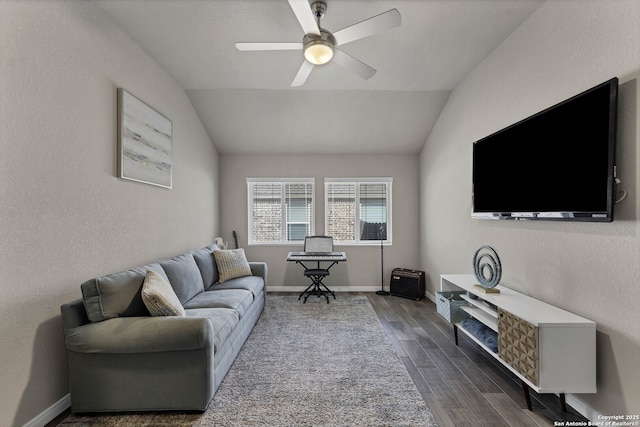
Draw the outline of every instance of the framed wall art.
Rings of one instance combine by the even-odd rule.
[[[120,178],[172,189],[172,125],[171,121],[120,87],[118,93],[118,173]]]

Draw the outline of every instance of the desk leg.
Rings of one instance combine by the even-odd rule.
[[[321,282],[318,284],[323,287],[326,290],[321,292],[325,293],[325,297],[327,292],[328,293],[332,295],[335,301],[336,298],[335,293],[331,290],[325,285]]]
[[[302,293],[300,293],[298,300],[300,300],[302,296],[308,293],[309,293],[311,288],[315,286],[314,285],[313,283],[307,287]],[[305,297],[305,301],[306,303],[306,299]],[[308,295],[307,296],[308,298]]]
[[[303,303],[307,303],[306,302],[309,296],[314,295],[319,297],[324,296],[329,304],[329,294],[333,296],[335,300],[336,297],[333,291],[332,291],[325,285],[322,282],[323,276],[309,276],[313,283],[307,287],[299,296],[298,301],[304,295],[305,297]]]
[[[329,295],[333,296],[334,300],[336,299],[335,293],[325,285],[322,281],[325,276],[323,275],[311,275],[307,277],[309,277],[312,282],[304,291],[300,293],[298,300],[305,296],[303,303],[305,303],[310,295],[324,296],[329,304]],[[305,270],[309,270],[302,261],[296,261],[296,263],[302,266]],[[333,261],[327,268],[328,271],[334,265],[338,264],[338,261]],[[317,261],[317,269],[320,270],[320,261]]]

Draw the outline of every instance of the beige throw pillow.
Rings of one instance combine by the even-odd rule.
[[[227,250],[215,250],[213,253],[219,273],[219,282],[222,283],[227,280],[240,277],[253,275],[252,274],[250,267],[245,255],[244,250],[240,248],[241,249]]]
[[[146,274],[141,293],[142,298],[145,305],[152,316],[186,316],[186,313],[172,287],[161,275],[153,271],[149,270]]]

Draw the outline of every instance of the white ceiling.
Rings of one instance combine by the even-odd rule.
[[[320,25],[333,32],[393,8],[397,8],[402,17],[402,26],[344,45],[340,48],[378,71],[371,79],[365,80],[334,63],[315,67],[303,87],[289,87],[303,60],[301,51],[240,52],[235,49],[234,42],[302,42],[303,32],[286,0],[100,0],[97,5],[106,12],[185,89],[210,136],[220,153],[417,153],[423,146],[452,89],[468,73],[541,5],[544,0],[326,0],[328,10]]]

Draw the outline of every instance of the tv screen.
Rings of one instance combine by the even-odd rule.
[[[495,219],[587,221],[609,222],[613,220],[617,99],[618,79],[614,78],[473,143],[473,173],[472,218]]]

